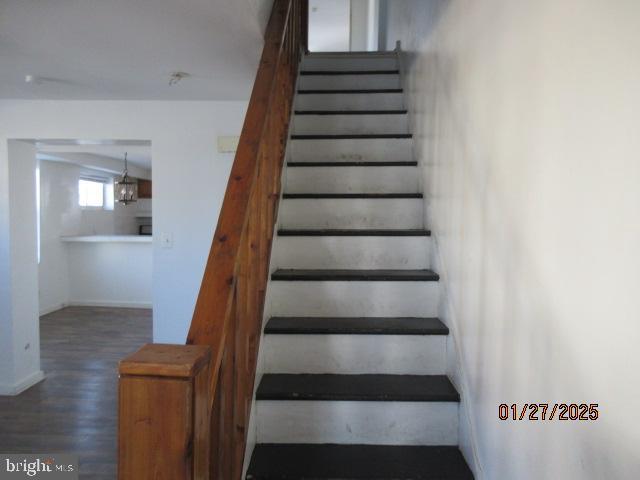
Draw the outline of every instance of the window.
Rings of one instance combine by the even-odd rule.
[[[105,208],[105,198],[106,194],[105,190],[105,182],[106,181],[86,178],[81,178],[79,181],[79,206],[85,208]]]
[[[114,186],[111,179],[96,177],[81,177],[79,181],[79,204],[81,208],[95,209],[114,210]]]

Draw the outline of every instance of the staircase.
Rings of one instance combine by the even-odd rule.
[[[402,479],[433,480],[470,479],[474,478],[457,446],[459,394],[445,374],[448,327],[436,318],[439,297],[438,274],[430,269],[430,233],[424,226],[424,206],[401,85],[396,54],[311,54],[302,61],[277,234],[273,244],[271,281],[268,299],[271,318],[266,323],[261,351],[263,371],[256,393],[257,442],[245,477],[250,480],[337,479]]]

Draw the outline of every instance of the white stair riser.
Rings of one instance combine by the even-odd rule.
[[[327,55],[321,56],[308,56],[303,59],[301,71],[350,71],[373,70],[392,70],[397,69],[397,60],[395,55],[376,55],[367,55],[357,56],[353,55],[345,56],[335,55],[331,56]]]
[[[402,93],[362,93],[336,94],[333,93],[329,94],[300,94],[296,95],[295,110],[394,110],[403,109],[403,97]]]
[[[286,171],[285,193],[419,193],[419,173],[417,167],[369,167],[353,167],[332,166],[328,167],[288,167]]]
[[[352,444],[414,445],[456,445],[458,438],[458,402],[399,402],[323,401],[257,401],[257,443],[329,443]]]
[[[311,161],[317,162],[322,161],[413,161],[412,138],[374,138],[372,139],[328,139],[316,140],[303,139],[291,141],[291,160],[296,162]]]
[[[319,89],[323,90],[344,89],[395,89],[400,88],[400,79],[398,74],[363,74],[358,75],[302,75],[299,77],[298,88],[303,89]]]
[[[408,281],[273,281],[270,285],[271,315],[276,316],[329,316],[430,317],[438,317],[439,282]]]
[[[372,228],[405,229],[418,229],[424,227],[423,213],[424,207],[422,199],[287,199],[281,202],[280,220],[282,228]]]
[[[394,114],[348,115],[295,115],[293,134],[392,134],[396,133],[401,134],[409,133],[408,119],[406,114]]]
[[[272,266],[279,268],[320,269],[425,269],[430,267],[430,255],[431,241],[430,237],[374,237],[310,236],[292,237],[284,236],[277,238],[274,247]]]
[[[446,336],[438,335],[338,335],[334,334],[292,335],[267,334],[264,338],[263,343],[266,373],[309,373],[318,374],[322,373],[343,374],[401,374],[434,375],[446,373]]]

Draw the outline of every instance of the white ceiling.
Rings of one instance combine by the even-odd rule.
[[[132,175],[149,179],[152,168],[151,151],[151,142],[142,140],[74,140],[64,139],[50,140],[33,140],[36,146],[38,158],[42,160],[65,162],[83,166],[89,168],[118,174],[124,169],[124,154],[127,153],[127,158],[130,169]]]
[[[271,8],[271,0],[0,0],[0,98],[47,99],[118,99],[219,100],[248,99],[262,48],[262,37]],[[170,73],[182,70],[192,75],[173,86],[168,85]],[[25,82],[25,75],[33,75],[44,79],[40,84]]]

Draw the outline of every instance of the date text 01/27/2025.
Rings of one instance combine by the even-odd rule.
[[[599,404],[571,404],[557,403],[553,404],[545,403],[526,403],[522,405],[514,404],[500,404],[498,410],[498,418],[501,420],[511,420],[520,421],[524,420],[537,421],[550,421],[554,420],[567,421],[596,421],[599,417]]]

